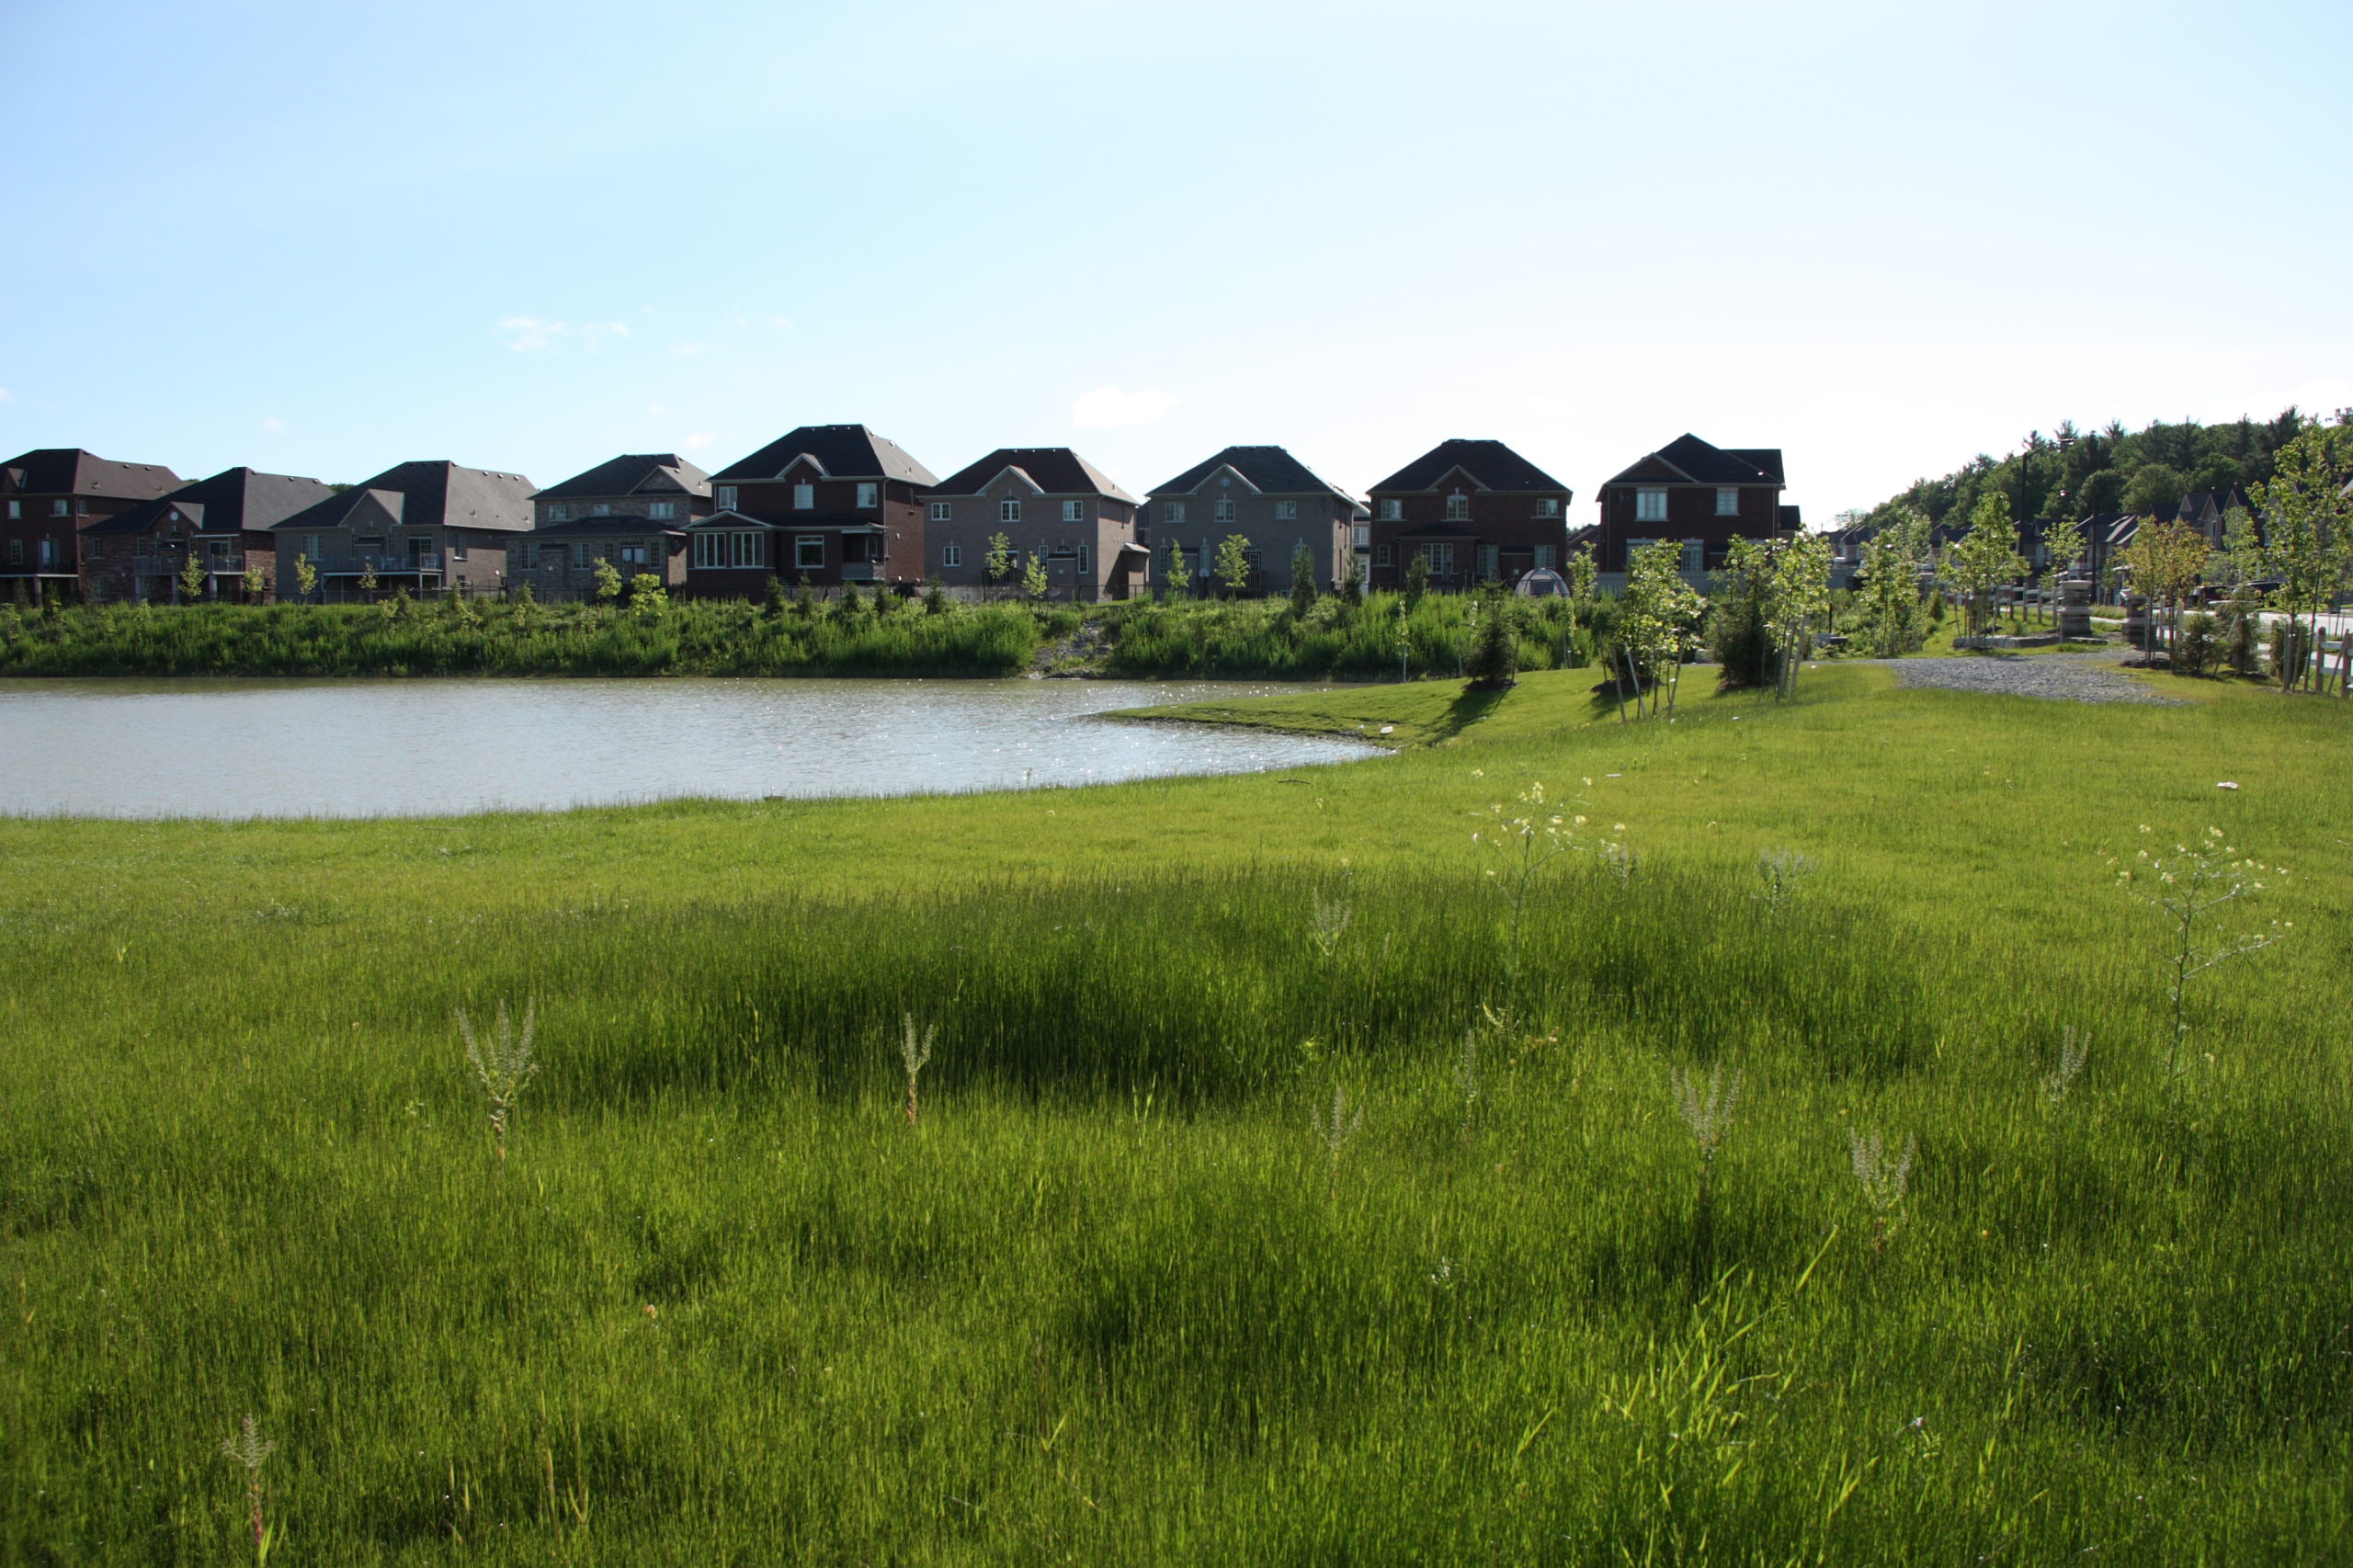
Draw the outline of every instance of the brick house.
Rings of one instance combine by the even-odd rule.
[[[1145,579],[1149,555],[1139,537],[1140,503],[1069,448],[998,449],[934,485],[926,497],[929,573],[945,585],[974,588],[1010,586],[1032,558],[1043,562],[1051,596],[1087,601],[1126,597]],[[1011,545],[1013,572],[1004,584],[990,584],[985,572],[991,539],[1004,534]]]
[[[711,476],[713,509],[688,527],[688,590],[699,597],[759,597],[774,578],[827,588],[846,583],[910,586],[923,580],[925,554],[924,491],[937,482],[934,475],[903,449],[860,424],[801,427]]]
[[[1531,569],[1558,569],[1563,562],[1572,491],[1499,440],[1449,438],[1370,489],[1371,585],[1393,588],[1404,584],[1408,561],[1418,554],[1427,563],[1432,588],[1462,589],[1485,580],[1512,584]]]
[[[1734,538],[1764,540],[1791,536],[1801,526],[1799,508],[1780,503],[1784,483],[1782,455],[1779,449],[1719,449],[1688,433],[1605,482],[1598,498],[1600,519],[1596,550],[1597,568],[1605,581],[1622,581],[1631,547],[1663,539],[1683,541],[1683,574],[1694,579],[1722,565],[1725,551]]]
[[[35,598],[47,591],[69,598],[81,593],[79,530],[176,490],[183,483],[167,466],[108,460],[78,449],[42,449],[26,452],[0,466],[0,597]]]
[[[283,519],[273,528],[278,559],[277,577],[290,597],[297,592],[297,557],[305,557],[319,573],[318,597],[330,601],[364,597],[363,583],[372,569],[380,597],[404,587],[415,596],[453,589],[479,595],[504,591],[509,547],[531,528],[533,484],[521,475],[472,469],[444,460],[404,462]]]
[[[686,583],[688,527],[710,516],[713,506],[710,475],[673,454],[635,454],[621,456],[537,493],[533,498],[535,528],[509,549],[508,590],[529,584],[538,598],[550,602],[589,599],[597,592],[596,562],[608,561],[625,579],[649,574],[661,578],[667,588],[681,589]]]
[[[233,601],[245,597],[243,579],[248,566],[260,570],[265,598],[273,593],[277,575],[275,524],[333,496],[332,487],[315,479],[262,472],[238,466],[85,527],[81,534],[82,574],[85,596],[94,600],[176,602],[188,597],[180,574],[192,554],[207,572],[201,597]]]
[[[1138,539],[1154,552],[1156,568],[1165,569],[1167,542],[1173,537],[1182,543],[1196,579],[1211,571],[1218,543],[1236,533],[1250,541],[1254,585],[1280,593],[1290,589],[1292,556],[1302,543],[1313,554],[1313,581],[1319,588],[1337,587],[1370,517],[1368,507],[1317,476],[1279,446],[1231,446],[1151,491]]]

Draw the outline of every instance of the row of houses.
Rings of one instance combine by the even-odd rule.
[[[2159,503],[2148,513],[2111,512],[2088,515],[2080,520],[2084,549],[2076,562],[2057,562],[2061,566],[2078,563],[2094,585],[2106,585],[2106,591],[2121,594],[2123,587],[2113,571],[2142,527],[2154,523],[2179,523],[2198,532],[2214,551],[2225,549],[2231,512],[2255,512],[2244,490],[2192,492],[2177,503]],[[2018,550],[2038,579],[2053,566],[2048,539],[2059,521],[2043,516],[2018,519]],[[1834,551],[1841,581],[1850,579],[1860,567],[1863,547],[1878,528],[1869,524],[1839,531],[1834,538]],[[1968,531],[1968,521],[1957,516],[1930,528],[1931,546],[1949,545]]]
[[[1591,546],[1605,580],[1623,573],[1629,550],[1662,537],[1682,540],[1686,571],[1695,577],[1718,566],[1733,539],[1785,536],[1799,528],[1778,449],[1720,449],[1688,434],[1647,455],[1602,485],[1597,523],[1572,529],[1572,490],[1498,439],[1446,439],[1357,497],[1325,481],[1280,446],[1228,446],[1138,498],[1069,448],[1002,448],[943,478],[862,424],[801,426],[712,473],[673,453],[620,455],[553,485],[443,460],[403,462],[350,487],[240,467],[188,483],[163,465],[117,462],[72,448],[29,451],[0,467],[0,585],[110,602],[182,598],[194,561],[207,597],[292,594],[300,561],[317,574],[316,597],[334,601],[388,592],[504,594],[529,585],[541,600],[578,599],[595,592],[600,562],[697,597],[761,597],[772,582],[982,590],[998,567],[1041,569],[1055,597],[1118,599],[1165,583],[1175,547],[1188,579],[1208,577],[1222,540],[1245,539],[1253,589],[1288,591],[1297,559],[1326,587],[1358,571],[1374,587],[1401,585],[1417,557],[1439,591],[1561,568],[1573,548]]]

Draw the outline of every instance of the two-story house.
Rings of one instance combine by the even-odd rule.
[[[304,560],[319,574],[317,597],[329,601],[362,597],[371,577],[379,596],[402,588],[417,595],[450,590],[484,595],[505,589],[508,548],[532,526],[532,483],[521,475],[472,469],[444,460],[404,462],[283,519],[273,528],[278,555],[277,579],[288,598],[298,593],[298,561]]]
[[[192,556],[205,573],[200,597],[232,601],[247,597],[244,580],[249,567],[260,572],[262,597],[273,594],[277,574],[275,525],[333,496],[331,486],[313,478],[267,473],[238,466],[90,524],[81,531],[82,574],[86,597],[93,600],[179,601],[188,596],[181,574]]]
[[[1681,541],[1683,574],[1694,581],[1722,565],[1725,551],[1734,538],[1760,540],[1791,536],[1801,526],[1799,508],[1780,503],[1784,484],[1782,454],[1779,449],[1719,449],[1688,433],[1614,476],[1600,489],[1597,564],[1604,583],[1622,584],[1631,549],[1665,538]]]
[[[184,483],[167,466],[116,462],[78,449],[40,449],[23,453],[0,466],[0,596],[33,600],[46,594],[70,598],[80,593],[79,529],[168,494]]]
[[[1165,570],[1170,540],[1177,541],[1195,583],[1212,570],[1218,545],[1235,534],[1248,540],[1255,585],[1283,593],[1290,588],[1293,558],[1303,544],[1313,558],[1313,580],[1319,588],[1337,587],[1353,562],[1359,534],[1367,532],[1369,508],[1319,477],[1280,446],[1231,446],[1151,491],[1140,541],[1148,545]]]
[[[974,588],[1012,587],[1033,559],[1044,566],[1050,596],[1087,601],[1129,596],[1145,577],[1149,554],[1138,539],[1140,503],[1069,448],[998,449],[935,484],[926,496],[926,528],[931,554],[928,571],[945,585]],[[987,570],[992,540],[1002,534],[1009,546],[1007,577],[992,582]]]
[[[825,588],[847,583],[909,586],[923,580],[925,552],[924,493],[937,478],[900,446],[858,424],[800,427],[711,476],[713,507],[707,516],[688,526],[689,550],[686,581],[689,591],[700,597],[757,597],[777,577]]]
[[[624,579],[650,574],[674,590],[686,585],[688,527],[710,516],[713,508],[710,477],[697,465],[667,453],[623,455],[535,494],[535,528],[509,549],[508,591],[529,585],[537,597],[549,602],[590,598],[597,592],[597,562],[609,562]]]
[[[1371,581],[1374,586],[1395,587],[1404,583],[1409,560],[1417,555],[1426,562],[1430,586],[1442,589],[1469,587],[1486,581],[1512,585],[1531,569],[1558,570],[1563,560],[1571,490],[1499,440],[1454,438],[1443,442],[1370,489]]]

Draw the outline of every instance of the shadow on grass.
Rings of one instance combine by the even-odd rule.
[[[1444,715],[1431,728],[1432,743],[1443,742],[1457,735],[1470,725],[1482,720],[1498,704],[1506,694],[1506,688],[1481,689],[1468,687],[1449,704]]]

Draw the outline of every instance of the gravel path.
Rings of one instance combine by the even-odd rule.
[[[1875,661],[1895,669],[1898,685],[1909,687],[1929,687],[2083,702],[2174,705],[2177,700],[2155,690],[2116,667],[2127,654],[2120,650],[2089,653],[1992,654]]]

